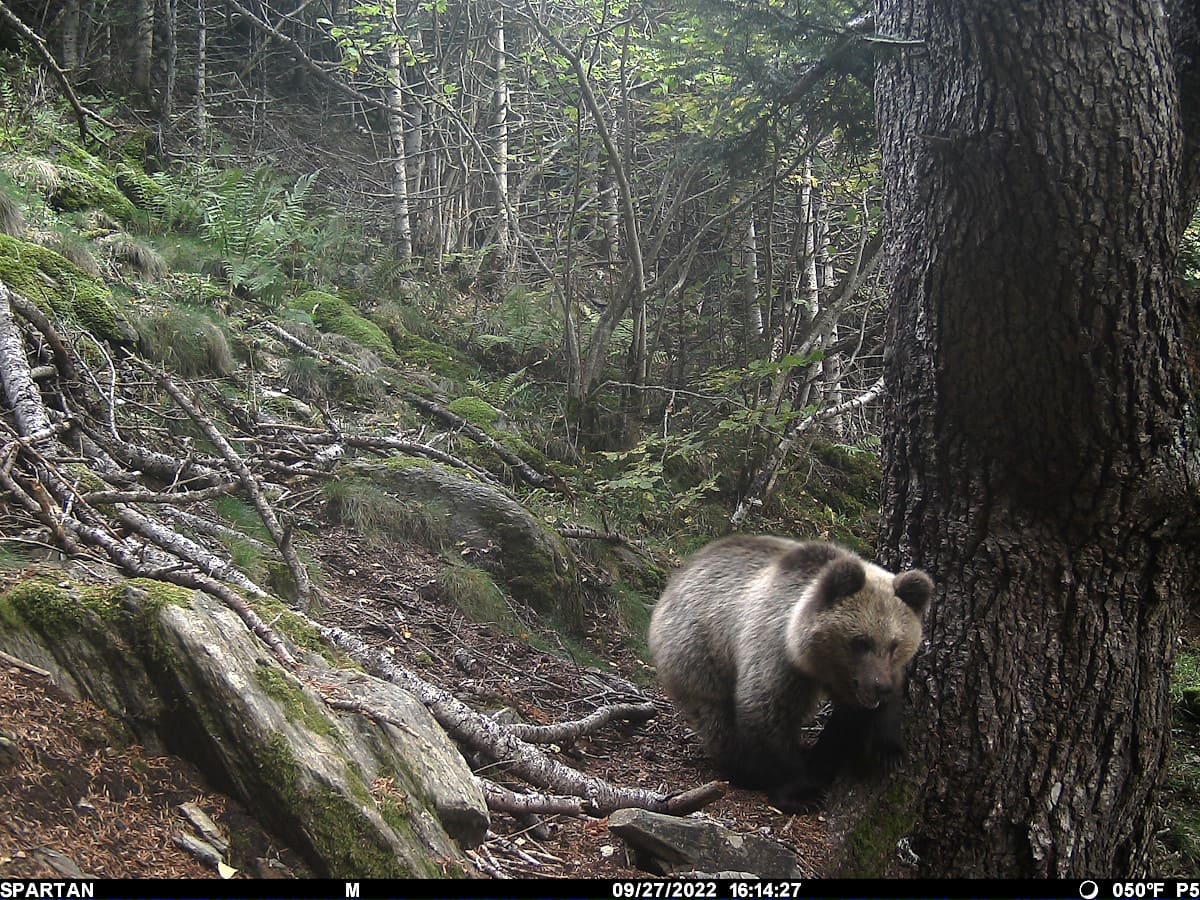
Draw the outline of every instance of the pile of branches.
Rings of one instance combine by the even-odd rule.
[[[126,347],[110,348],[85,333],[73,335],[55,324],[35,305],[0,283],[0,380],[11,411],[0,420],[0,487],[11,508],[39,527],[57,549],[72,557],[102,559],[132,577],[149,577],[207,593],[234,610],[281,664],[296,672],[303,667],[299,652],[253,610],[252,599],[272,596],[221,553],[219,538],[248,539],[200,511],[214,498],[233,494],[251,503],[291,575],[297,612],[325,637],[373,673],[413,693],[456,740],[484,758],[500,764],[533,787],[521,795],[482,778],[478,779],[490,809],[520,815],[544,814],[603,815],[626,806],[682,815],[706,805],[724,792],[719,782],[676,796],[617,786],[563,765],[541,751],[537,745],[576,738],[616,719],[642,722],[655,714],[651,702],[616,703],[580,720],[552,726],[503,725],[470,709],[451,695],[344,632],[312,621],[305,614],[314,589],[295,551],[290,513],[313,496],[349,449],[423,455],[494,480],[492,475],[427,444],[398,436],[348,435],[326,415],[326,429],[270,421],[223,398],[218,392],[180,383]],[[329,705],[388,721],[388,714],[362,700],[328,697]],[[239,431],[231,439],[204,409],[223,403],[227,428]],[[216,453],[198,453],[187,431],[201,433]],[[423,410],[438,418],[445,408],[419,397]]]

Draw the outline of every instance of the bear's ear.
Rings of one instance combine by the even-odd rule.
[[[817,572],[826,563],[841,556],[845,555],[845,551],[830,543],[817,541],[805,541],[796,545],[785,554],[779,561],[779,565],[782,570],[790,572],[797,571],[805,574]]]
[[[911,570],[895,576],[893,583],[893,589],[898,598],[920,616],[923,616],[928,606],[934,587],[932,580],[926,573],[920,570]]]
[[[818,608],[833,606],[841,599],[856,594],[864,587],[866,580],[866,570],[861,560],[849,555],[844,555],[829,562],[820,570],[815,583],[813,595]]]

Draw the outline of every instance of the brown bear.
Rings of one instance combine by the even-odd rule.
[[[766,536],[734,536],[711,543],[688,560],[669,582],[652,615],[648,642],[663,689],[689,718],[716,767],[739,786],[769,789],[775,805],[791,809],[811,809],[846,761],[865,772],[890,768],[901,755],[899,709],[906,668],[921,641],[923,617],[934,587],[930,577],[918,569],[895,575],[836,545]],[[824,698],[832,699],[834,709],[814,747],[801,744],[801,727],[813,720]]]

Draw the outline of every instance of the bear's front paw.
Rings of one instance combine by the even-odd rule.
[[[905,749],[902,743],[897,740],[883,739],[874,741],[864,755],[861,764],[864,773],[886,775],[894,772],[902,765],[906,757]]]
[[[800,778],[778,786],[768,792],[768,802],[781,812],[788,814],[810,814],[819,811],[826,798],[826,789],[825,785],[806,778]]]

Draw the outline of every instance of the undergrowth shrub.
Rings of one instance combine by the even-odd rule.
[[[116,232],[100,239],[99,243],[109,258],[123,270],[127,269],[145,278],[156,280],[165,276],[168,270],[166,262],[154,247],[124,232]]]
[[[326,510],[331,519],[364,535],[411,541],[435,549],[441,546],[443,538],[435,519],[423,505],[403,503],[365,478],[352,476],[345,476],[327,482],[322,489],[326,504]]]
[[[15,237],[20,237],[24,232],[26,225],[23,203],[14,185],[6,178],[0,177],[0,232]]]
[[[171,305],[135,320],[139,350],[145,356],[168,367],[184,377],[211,376],[227,377],[236,370],[236,362],[225,327],[209,311],[183,305]]]
[[[508,605],[505,595],[488,573],[476,567],[455,562],[445,568],[439,575],[438,584],[442,597],[459,608],[473,621],[498,625],[510,634],[520,630],[520,626]]]

